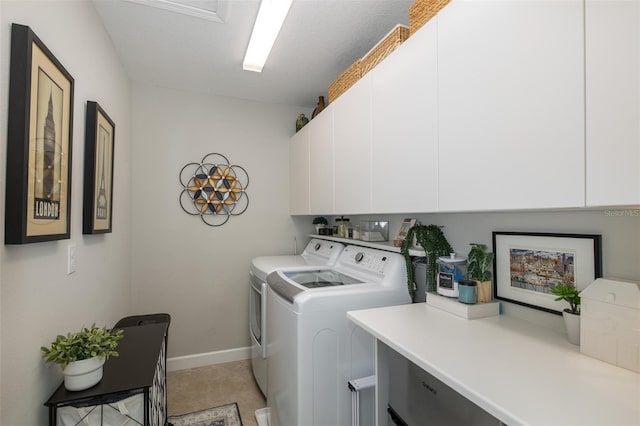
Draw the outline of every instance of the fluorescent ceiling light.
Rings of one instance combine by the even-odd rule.
[[[243,69],[248,71],[261,72],[288,13],[293,0],[262,0],[249,43],[245,55],[243,63]]]

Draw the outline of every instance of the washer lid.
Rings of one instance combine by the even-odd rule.
[[[338,287],[353,284],[360,284],[364,282],[346,275],[329,268],[324,269],[278,270],[271,273],[267,276],[267,281],[271,289],[290,303],[294,303],[294,298],[301,293],[312,290],[317,289],[333,287]]]
[[[338,286],[358,283],[362,283],[362,281],[331,269],[319,269],[317,270],[283,271],[283,274],[290,280],[307,288],[314,288]]]

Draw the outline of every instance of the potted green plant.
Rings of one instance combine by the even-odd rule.
[[[563,311],[563,317],[569,341],[574,344],[579,345],[580,343],[580,301],[579,291],[572,285],[564,284],[559,282],[555,285],[551,285],[549,289],[552,294],[558,296],[555,301],[565,300],[569,304],[569,308],[565,308]]]
[[[313,224],[315,225],[316,229],[316,234],[320,234],[320,229],[321,229],[325,228],[328,224],[327,218],[320,216],[319,217],[315,217],[313,220]]]
[[[491,280],[492,276],[491,269],[494,256],[493,252],[486,252],[487,246],[483,244],[475,243],[471,243],[471,249],[468,255],[467,272],[469,279],[476,281],[477,285],[477,300],[481,303],[491,302],[492,298],[491,291]]]
[[[417,244],[425,250],[427,290],[431,292],[436,292],[436,279],[437,267],[436,260],[441,256],[448,256],[453,250],[451,246],[445,237],[440,226],[434,225],[427,225],[417,224],[409,229],[406,236],[403,241],[400,250],[405,258],[406,263],[408,291],[412,298],[414,297],[415,287],[412,260],[410,256],[409,251],[415,237]]]
[[[60,365],[64,376],[65,388],[72,391],[84,390],[96,384],[101,380],[104,362],[111,356],[118,356],[116,349],[123,336],[123,330],[109,330],[105,327],[99,328],[94,324],[89,328],[83,327],[79,332],[62,335],[58,335],[49,347],[42,346],[41,350],[46,361]]]

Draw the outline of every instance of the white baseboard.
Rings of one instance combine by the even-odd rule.
[[[167,371],[175,371],[229,362],[244,360],[249,359],[251,355],[251,347],[242,347],[233,349],[197,354],[167,358]]]

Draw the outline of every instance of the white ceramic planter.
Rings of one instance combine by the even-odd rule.
[[[580,315],[573,314],[563,310],[563,316],[568,337],[569,342],[576,345],[580,345]]]
[[[71,391],[78,391],[90,388],[99,382],[103,375],[103,366],[105,361],[104,357],[99,357],[95,357],[69,363],[63,371],[65,388]]]

